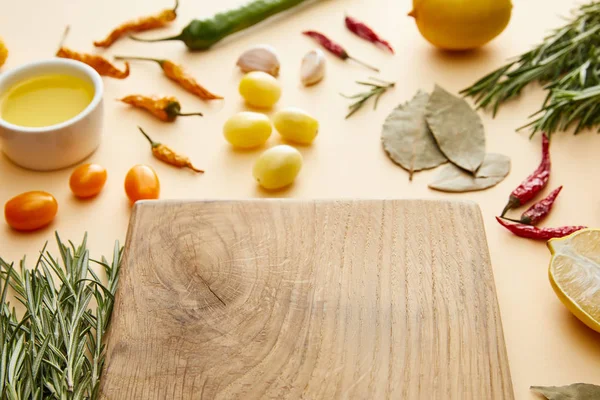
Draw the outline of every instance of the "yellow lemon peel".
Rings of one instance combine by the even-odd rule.
[[[563,304],[580,320],[593,330],[600,332],[600,229],[584,229],[563,238],[550,240],[547,245],[552,255],[549,270],[549,279],[556,294]]]
[[[512,5],[510,0],[413,0],[413,9],[408,15],[414,18],[420,32],[425,39],[435,46],[447,50],[467,50],[480,47],[492,40],[506,28],[511,17]]]

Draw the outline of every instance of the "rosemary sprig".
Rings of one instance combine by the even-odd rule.
[[[600,96],[600,1],[593,1],[580,7],[574,14],[573,18],[565,26],[554,31],[539,45],[502,67],[484,77],[460,93],[474,98],[477,105],[483,108],[492,108],[494,116],[503,103],[519,95],[524,87],[534,82],[541,83],[548,94],[540,110],[531,116],[535,119],[521,128],[531,127],[532,135],[539,131],[553,132],[565,130],[575,124],[575,133],[600,124],[598,100]]]
[[[109,323],[118,279],[122,250],[116,241],[112,260],[95,261],[90,259],[85,235],[81,245],[77,247],[71,242],[67,245],[56,235],[60,257],[55,258],[43,248],[33,269],[27,268],[25,258],[21,261],[18,269],[0,258],[0,286],[1,290],[0,321],[0,399],[97,399],[99,392],[99,381],[105,358],[103,338]],[[7,300],[8,290],[12,290],[15,299],[24,306],[24,312],[20,316]],[[91,268],[91,263],[100,264],[106,275],[106,287]],[[93,298],[96,303],[95,309],[89,305]]]
[[[349,96],[342,94],[340,95],[348,99],[358,99],[349,106],[349,112],[345,118],[347,119],[360,109],[370,98],[375,97],[374,106],[374,111],[376,108],[380,97],[389,89],[395,86],[395,82],[389,82],[372,77],[368,78],[373,82],[363,81],[356,81],[357,84],[370,87],[369,91],[362,92]]]

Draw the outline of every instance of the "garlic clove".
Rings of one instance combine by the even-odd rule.
[[[319,49],[314,49],[309,52],[303,57],[300,70],[301,78],[301,82],[306,86],[314,85],[322,80],[325,74],[326,64],[326,59],[324,53]]]
[[[278,57],[274,48],[267,45],[258,45],[244,52],[238,59],[237,64],[244,73],[255,71],[260,71],[265,72],[275,77],[279,75],[280,63]]]

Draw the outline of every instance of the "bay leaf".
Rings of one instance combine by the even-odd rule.
[[[544,396],[549,400],[596,400],[600,399],[600,386],[583,383],[577,383],[566,386],[560,386],[562,387],[552,386],[547,387],[539,386],[532,386],[531,390]]]
[[[464,99],[453,95],[442,88],[436,85],[427,105],[425,115],[428,124],[441,151],[451,162],[468,171],[475,172],[483,162],[485,155],[485,135],[483,125],[480,117],[469,105]]]
[[[386,119],[383,125],[381,138],[384,149],[392,161],[409,171],[411,180],[414,172],[439,166],[447,161],[446,157],[441,152],[425,120],[425,111],[429,98],[427,93],[419,91],[410,101],[395,108]]]
[[[493,153],[489,153],[485,155],[483,162],[474,174],[464,170],[453,164],[449,164],[442,169],[433,182],[428,185],[431,189],[448,192],[465,192],[481,190],[494,186],[500,182],[507,176],[510,171],[510,158],[504,155]]]

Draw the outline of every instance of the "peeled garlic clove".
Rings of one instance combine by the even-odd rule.
[[[303,57],[300,70],[302,83],[306,86],[309,86],[317,83],[322,80],[325,74],[326,60],[323,52],[319,49],[314,49],[309,52]]]
[[[280,67],[280,63],[274,48],[267,45],[259,45],[244,52],[238,59],[237,64],[244,73],[255,71],[260,71],[265,72],[277,78]]]

